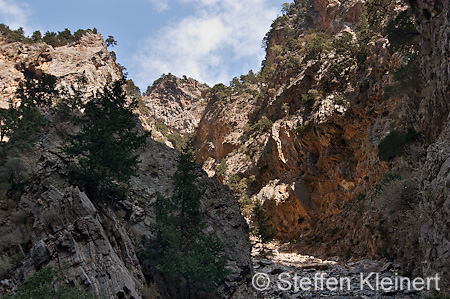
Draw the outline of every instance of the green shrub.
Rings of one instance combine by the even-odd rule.
[[[31,37],[24,36],[24,31],[22,27],[20,27],[16,30],[10,29],[8,25],[0,24],[0,33],[6,37],[7,42],[18,42],[31,43],[44,42],[54,47],[58,47],[66,45],[75,42],[79,40],[88,32],[97,33],[97,29],[89,29],[85,30],[81,29],[77,30],[73,35],[67,28],[60,32],[52,32],[48,31],[42,36],[41,31],[34,31]]]
[[[245,136],[249,136],[253,134],[255,132],[265,132],[270,131],[273,125],[273,122],[265,116],[262,116],[258,121],[252,124],[246,123],[243,128],[244,134]]]
[[[399,66],[394,73],[394,80],[398,82],[400,88],[411,88],[417,86],[418,76],[420,72],[417,60],[418,54],[410,54],[407,58],[406,64]]]
[[[316,89],[310,89],[307,93],[303,94],[302,95],[302,101],[304,105],[304,106],[309,107],[313,106],[314,102],[319,99],[321,95],[320,94]]]
[[[304,136],[304,135],[306,132],[308,128],[309,127],[304,125],[300,125],[298,126],[297,126],[295,130],[296,134],[300,137]]]
[[[4,24],[0,24],[0,33],[4,36],[6,37],[7,42],[21,42],[26,41],[26,37],[24,35],[24,31],[22,27],[20,27],[16,30],[13,30],[9,28],[10,27]]]
[[[269,242],[274,238],[276,233],[273,229],[270,221],[270,217],[267,214],[266,210],[260,201],[256,201],[253,209],[254,221],[255,227],[253,232],[255,236],[259,238],[262,244],[265,244]]]
[[[239,206],[242,214],[245,218],[249,218],[251,215],[254,208],[254,204],[252,200],[249,198],[247,194],[243,194],[240,198],[238,202],[239,202]]]
[[[193,135],[192,133],[188,134],[190,133],[181,134],[177,132],[173,132],[172,134],[167,134],[167,138],[172,144],[176,150],[181,151],[189,144],[193,137]]]
[[[227,163],[225,158],[220,161],[220,162],[216,167],[215,169],[216,175],[219,180],[219,181],[223,181],[225,177],[228,167]]]
[[[399,13],[397,17],[389,22],[386,28],[387,34],[392,48],[396,50],[400,50],[413,44],[416,36],[420,34],[416,28],[416,21],[413,14],[410,10],[406,10]]]
[[[345,31],[339,36],[334,39],[333,39],[332,43],[334,50],[335,48],[336,53],[340,54],[346,57],[349,57],[356,58],[358,54],[359,48],[357,43],[350,32]]]
[[[385,190],[387,186],[389,186],[393,181],[400,180],[402,179],[401,175],[397,173],[388,172],[381,178],[380,182],[376,187],[376,191],[379,192]]]
[[[139,99],[138,102],[138,109],[140,114],[146,117],[150,117],[151,115],[150,111],[143,101],[141,100],[143,99]]]
[[[238,174],[234,174],[228,179],[227,184],[231,190],[234,194],[239,195],[244,194],[247,188],[247,178],[245,177],[241,178]]]
[[[29,177],[28,173],[28,169],[24,161],[20,158],[16,157],[8,158],[8,160],[4,165],[0,167],[0,188],[7,190],[17,190],[22,188]]]
[[[20,83],[16,91],[16,97],[21,101],[20,105],[14,104],[10,100],[10,106],[8,110],[3,109],[0,114],[1,120],[0,128],[1,134],[1,139],[8,137],[10,141],[2,144],[4,159],[6,154],[16,155],[32,149],[38,136],[46,122],[45,118],[41,114],[39,108],[46,106],[51,106],[59,94],[55,87],[56,81],[56,77],[44,74],[39,77],[35,77]]]
[[[270,130],[272,128],[273,122],[265,116],[262,116],[260,120],[257,123],[255,130],[266,131]]]
[[[315,58],[321,54],[322,53],[327,53],[333,49],[332,45],[332,41],[331,37],[324,33],[315,33],[312,39],[307,42],[305,48],[306,53],[308,58],[311,59]]]
[[[166,124],[162,121],[158,120],[155,120],[155,126],[156,130],[160,132],[162,135],[167,136],[168,134],[168,128]]]
[[[413,141],[418,137],[418,133],[412,128],[409,128],[406,132],[394,130],[387,135],[378,145],[378,155],[381,160],[386,161],[392,160],[395,157],[403,155],[404,153],[405,146],[409,143]]]
[[[344,97],[340,94],[335,94],[334,101],[335,104],[342,106],[346,106],[347,104],[347,103]]]
[[[367,0],[364,7],[365,9],[365,13],[370,29],[375,32],[382,32],[387,24],[389,19],[392,17],[395,12],[395,8],[396,2],[395,0]]]
[[[228,87],[221,83],[220,83],[218,84],[217,84],[208,91],[208,92],[211,97],[214,104],[218,106],[222,106],[227,103],[228,98],[230,98],[232,94],[232,88]]]
[[[106,85],[102,91],[93,96],[83,105],[84,113],[78,120],[81,125],[81,131],[69,137],[69,143],[65,150],[69,155],[77,158],[73,174],[74,179],[85,187],[91,196],[95,197],[104,191],[113,190],[118,193],[121,188],[126,189],[132,176],[136,175],[138,167],[138,156],[134,151],[146,143],[146,134],[140,134],[137,130],[138,119],[134,112],[137,107],[137,99],[128,99],[123,89],[125,78]]]
[[[66,284],[65,279],[66,274],[65,274],[60,270],[55,270],[52,266],[47,266],[38,271],[28,278],[24,284],[18,288],[17,293],[13,296],[9,298],[14,299],[41,299],[54,298],[77,299],[89,299],[100,298],[87,292],[70,285]]]
[[[294,3],[284,3],[283,2],[281,11],[283,15],[288,15],[292,13],[294,11],[295,5]]]
[[[401,175],[396,173],[389,172],[385,174],[381,180],[381,184],[383,185],[387,185],[393,181],[397,180],[401,180]]]

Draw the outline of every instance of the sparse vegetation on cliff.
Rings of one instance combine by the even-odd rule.
[[[17,291],[15,295],[7,298],[16,299],[38,299],[55,298],[78,299],[99,299],[102,297],[95,296],[85,291],[80,287],[76,287],[71,285],[66,282],[66,275],[63,270],[58,270],[50,266],[46,266],[29,277],[26,281]]]
[[[94,33],[98,33],[96,28],[92,29],[80,29],[72,34],[70,30],[66,28],[65,30],[58,32],[53,32],[47,31],[43,36],[40,31],[35,31],[30,38],[25,35],[23,28],[21,27],[15,30],[10,29],[6,24],[0,24],[0,34],[4,36],[8,42],[16,42],[33,43],[44,42],[54,47],[58,47],[66,45],[77,41],[81,39],[85,34],[89,32]]]
[[[220,241],[211,234],[204,232],[205,223],[203,222],[200,210],[200,202],[203,192],[197,185],[199,167],[194,163],[192,153],[187,152],[180,154],[177,170],[173,178],[175,186],[172,197],[164,197],[159,195],[154,206],[156,218],[152,228],[155,234],[155,239],[145,241],[146,247],[140,254],[141,259],[147,260],[154,266],[156,270],[163,274],[178,291],[187,292],[187,298],[195,298],[195,293],[202,289],[213,294],[216,285],[229,273],[226,267],[228,258]],[[187,285],[186,289],[183,289],[181,281],[184,281]]]
[[[418,134],[413,128],[409,128],[406,132],[402,131],[394,130],[387,135],[378,145],[378,155],[382,161],[388,161],[393,159],[398,156],[404,155],[406,145],[412,142],[418,138]]]

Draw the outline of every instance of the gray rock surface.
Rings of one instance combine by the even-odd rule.
[[[65,269],[70,284],[110,298],[152,298],[166,294],[165,286],[147,281],[141,264],[137,256],[142,236],[151,236],[149,226],[154,219],[152,207],[158,193],[169,196],[173,187],[172,176],[176,169],[178,152],[149,138],[146,146],[139,151],[140,163],[139,176],[132,179],[130,191],[124,200],[98,199],[94,201],[70,180],[68,174],[71,161],[62,150],[64,132],[75,130],[71,124],[57,117],[46,109],[45,116],[48,122],[33,151],[22,157],[29,180],[22,193],[7,194],[2,191],[0,195],[0,262],[0,296],[14,293],[26,278],[47,265]],[[60,86],[71,86],[81,74],[87,78],[86,93],[99,89],[109,80],[117,79],[120,74],[100,35],[88,34],[78,42],[64,47],[53,48],[45,44],[0,43],[0,101],[4,108],[13,96],[15,88],[24,77],[24,71],[49,73],[58,77]],[[240,212],[238,203],[229,190],[203,173],[198,183],[207,189],[200,205],[209,231],[216,235],[222,242],[229,257],[230,274],[218,287],[218,298],[251,298],[254,292],[250,285],[252,266],[250,254],[251,246],[248,237],[248,227]]]

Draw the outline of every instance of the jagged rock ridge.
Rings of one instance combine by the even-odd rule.
[[[68,45],[54,48],[42,42],[31,44],[26,44],[18,42],[12,43],[7,43],[0,35],[0,108],[8,108],[8,101],[14,99],[14,94],[20,81],[24,80],[25,76],[39,75],[43,73],[53,75],[59,78],[62,86],[67,87],[75,83],[78,78],[83,77],[87,80],[86,89],[86,93],[96,90],[101,86],[105,85],[107,81],[116,80],[120,78],[121,74],[109,52],[101,35],[91,33],[87,33],[78,41]]]
[[[229,185],[245,204],[247,197],[263,201],[279,239],[297,242],[298,250],[346,258],[364,257],[387,258],[401,263],[403,271],[415,276],[441,274],[446,287],[450,286],[448,250],[448,198],[444,183],[447,177],[448,139],[448,38],[449,4],[441,1],[410,1],[409,6],[414,13],[418,31],[411,34],[409,52],[393,47],[395,40],[383,30],[373,35],[362,44],[365,20],[361,18],[366,1],[315,1],[295,1],[290,12],[276,19],[266,39],[267,55],[256,83],[246,78],[239,83],[232,81],[233,89],[214,88],[207,94],[208,104],[197,129],[195,146],[197,156],[210,176],[217,175],[219,180]],[[393,133],[410,132],[415,139],[388,161],[383,160],[378,146]],[[392,21],[409,7],[404,3],[391,2],[387,15]],[[406,76],[400,78],[401,70],[407,70]]]
[[[205,84],[202,84],[191,78],[178,78],[170,74],[163,76],[154,83],[149,92],[144,95],[142,99],[148,109],[151,113],[150,117],[163,122],[172,130],[182,133],[193,133],[204,111],[206,104],[206,100],[202,95],[202,91],[204,91],[209,87]]]
[[[126,194],[126,199],[112,202],[95,200],[91,198],[69,179],[69,169],[72,162],[63,150],[64,136],[77,130],[69,120],[58,116],[57,110],[47,107],[42,110],[47,123],[32,152],[20,157],[24,162],[20,172],[27,177],[26,184],[21,191],[10,192],[2,187],[0,205],[2,239],[0,273],[0,295],[11,294],[33,273],[48,265],[65,269],[70,284],[108,298],[165,298],[169,296],[168,286],[152,267],[142,265],[137,256],[142,236],[151,236],[149,226],[154,219],[153,205],[158,193],[169,197],[173,188],[172,176],[176,169],[178,152],[150,139],[145,148],[139,151],[139,176],[132,179],[130,191]],[[97,34],[88,34],[78,42],[65,46],[53,48],[45,44],[0,43],[2,56],[1,64],[7,75],[0,80],[3,87],[9,84],[14,87],[27,76],[40,76],[43,72],[57,76],[59,86],[71,86],[80,76],[87,79],[85,92],[89,93],[102,88],[104,84],[121,76],[120,71],[107,50],[102,37]],[[218,287],[217,298],[240,298],[253,296],[254,291],[249,285],[253,271],[250,256],[251,245],[248,236],[248,227],[241,215],[236,200],[226,187],[201,174],[198,182],[206,189],[200,204],[207,230],[218,237],[230,259],[228,266],[230,273]],[[14,89],[7,88],[0,91],[4,103],[14,96]]]

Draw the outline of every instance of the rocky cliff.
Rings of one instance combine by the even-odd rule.
[[[291,11],[275,21],[267,39],[267,55],[261,72],[259,85],[249,86],[247,96],[243,96],[234,89],[229,99],[224,100],[223,109],[218,110],[213,104],[209,105],[197,131],[197,155],[211,174],[223,158],[227,162],[226,181],[231,184],[235,181],[242,182],[241,196],[249,196],[264,202],[271,217],[279,239],[298,239],[309,231],[317,232],[317,225],[338,212],[343,204],[377,183],[387,170],[387,165],[377,158],[377,144],[395,127],[386,115],[394,111],[400,100],[396,97],[383,100],[383,89],[392,81],[391,74],[401,62],[399,54],[388,50],[388,40],[382,36],[374,36],[369,44],[362,46],[358,45],[356,28],[363,10],[363,3],[359,1],[332,2],[314,1],[308,4],[301,2],[291,6]]]
[[[450,22],[450,3],[443,1],[418,1],[410,3],[419,21],[419,29],[423,37],[421,44],[421,49],[424,57],[420,64],[424,78],[423,89],[420,95],[421,102],[420,109],[422,126],[426,135],[433,141],[427,148],[426,161],[421,169],[422,175],[422,189],[425,193],[424,200],[420,205],[421,215],[421,220],[419,243],[422,247],[423,259],[422,268],[424,274],[439,273],[444,273],[445,283],[450,284],[449,264],[450,250],[450,222],[450,198],[446,186],[448,179],[448,171],[449,127],[448,118],[450,94],[449,85],[449,76],[450,64],[448,59],[450,51],[449,42],[450,34],[448,30]]]
[[[208,103],[196,132],[195,146],[197,158],[207,172],[229,186],[239,198],[244,213],[248,212],[256,200],[263,202],[279,239],[293,242],[299,251],[346,258],[368,257],[385,258],[401,263],[404,273],[415,276],[441,274],[444,286],[449,287],[448,264],[448,197],[446,193],[448,133],[448,38],[449,4],[441,1],[337,1],[315,0],[311,1],[296,1],[273,24],[265,39],[267,53],[261,71],[233,79],[229,87],[218,84],[205,93]]]
[[[57,269],[63,269],[66,284],[109,298],[168,298],[171,290],[155,269],[138,259],[137,254],[142,248],[142,237],[153,237],[149,227],[155,220],[153,206],[158,194],[169,197],[175,187],[172,178],[177,166],[178,152],[149,138],[145,147],[139,151],[139,176],[132,178],[130,191],[121,200],[95,199],[69,178],[71,158],[63,151],[65,136],[78,130],[69,118],[60,116],[58,109],[45,106],[42,110],[46,123],[32,151],[27,151],[12,158],[17,164],[7,164],[1,166],[0,223],[0,297],[14,292],[34,273],[49,265]],[[118,68],[107,50],[102,37],[97,34],[88,34],[76,43],[54,48],[43,43],[35,44],[10,43],[2,42],[0,46],[2,74],[0,81],[2,104],[14,97],[14,88],[28,76],[38,77],[45,73],[55,75],[60,86],[71,86],[81,77],[88,79],[83,86],[85,94],[102,88],[104,84],[121,76]],[[248,226],[240,213],[238,204],[229,189],[202,173],[197,182],[205,189],[200,204],[200,212],[205,223],[205,231],[211,233],[220,240],[229,259],[228,266],[229,274],[217,287],[217,298],[245,298],[254,296],[249,284],[253,270],[250,256],[251,246],[248,237]],[[21,187],[15,189],[8,185],[9,179],[20,181]],[[186,85],[197,83],[187,80]]]
[[[206,99],[202,96],[202,92],[208,88],[207,84],[202,84],[191,78],[178,78],[170,74],[163,76],[155,82],[148,92],[144,95],[142,99],[146,106],[151,112],[151,117],[160,121],[167,125],[170,129],[182,133],[193,133],[203,113],[206,106]]]
[[[12,43],[7,43],[4,37],[0,36],[0,96],[0,108],[7,108],[9,100],[14,98],[14,94],[20,82],[27,77],[44,73],[58,77],[62,86],[68,86],[75,83],[81,76],[87,80],[85,93],[89,93],[105,85],[108,80],[116,80],[120,78],[121,74],[109,52],[101,35],[92,33],[86,33],[79,41],[60,47],[53,47],[43,42],[35,43],[31,44],[18,42]]]

